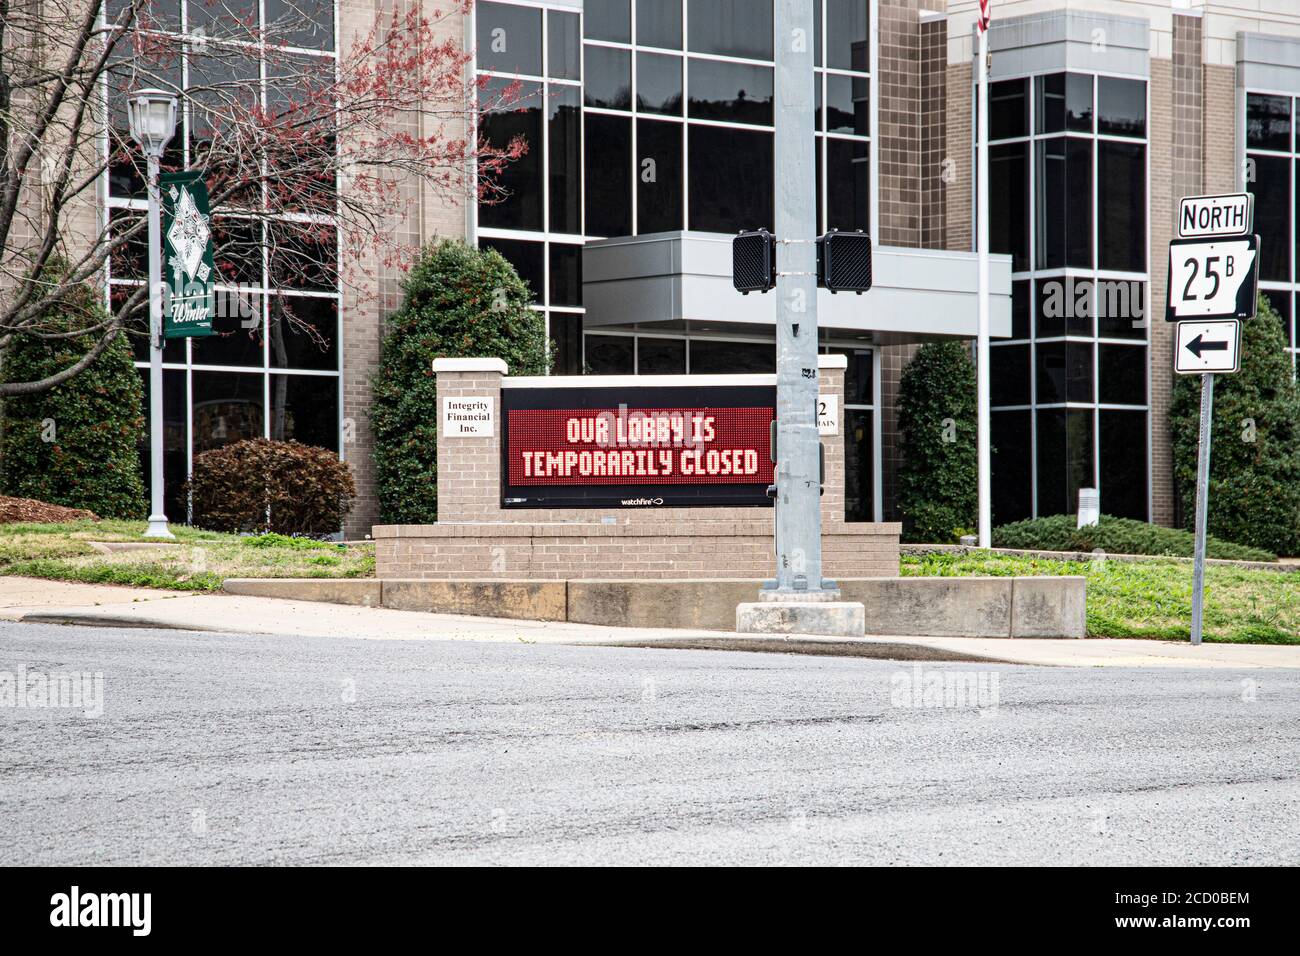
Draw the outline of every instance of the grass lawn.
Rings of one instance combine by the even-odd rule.
[[[1087,623],[1089,636],[1098,637],[1188,640],[1190,627],[1192,563],[1162,560],[1126,562],[1102,559],[1085,563],[975,553],[940,553],[901,557],[901,573],[905,576],[1082,575],[1087,578]],[[1300,644],[1300,573],[1245,569],[1224,565],[1206,565],[1205,641],[1218,642]]]
[[[118,584],[191,591],[218,591],[223,579],[231,577],[309,577],[346,578],[374,576],[374,544],[347,546],[277,535],[243,536],[204,531],[172,524],[178,547],[101,554],[89,542],[142,542],[145,522],[107,521],[52,524],[0,524],[0,574],[86,582]]]

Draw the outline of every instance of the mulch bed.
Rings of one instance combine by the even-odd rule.
[[[29,499],[0,496],[0,524],[19,523],[58,523],[85,520],[100,520],[98,516],[89,510],[66,507]]]

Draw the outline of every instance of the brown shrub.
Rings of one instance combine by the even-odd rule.
[[[357,494],[349,467],[332,451],[291,441],[285,442],[261,438],[241,441],[194,456],[193,475],[186,488],[191,495],[194,524],[205,529],[230,532],[274,532],[282,534],[323,535],[339,532]]]

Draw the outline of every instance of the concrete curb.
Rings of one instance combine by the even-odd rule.
[[[230,629],[218,627],[182,622],[155,620],[145,620],[126,616],[106,614],[87,614],[48,612],[31,612],[9,619],[19,623],[37,623],[76,626],[87,626],[144,629],[162,629],[201,632],[222,632]]]
[[[554,621],[602,626],[735,631],[737,607],[755,600],[762,582],[756,579],[579,580],[442,579],[228,579],[223,586],[228,594],[382,607],[403,610],[511,619]],[[864,605],[864,633],[887,637],[1048,638],[1080,639],[1086,636],[1086,580],[1079,576],[1042,577],[891,577],[838,580],[844,601]]]

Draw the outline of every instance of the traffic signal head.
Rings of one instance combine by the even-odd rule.
[[[832,292],[849,291],[861,294],[872,287],[872,244],[870,236],[860,231],[846,232],[831,230],[818,240],[818,284]]]
[[[767,292],[775,286],[776,274],[776,238],[764,228],[759,230],[742,232],[733,238],[733,286],[744,295],[754,291]]]

